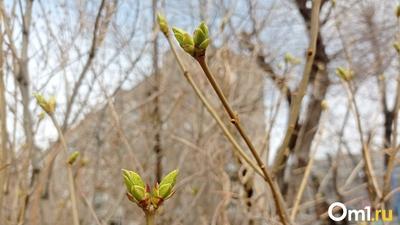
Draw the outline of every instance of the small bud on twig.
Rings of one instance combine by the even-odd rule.
[[[50,114],[54,113],[56,105],[56,100],[54,96],[53,96],[48,99],[44,99],[46,98],[42,95],[38,93],[35,93],[34,96],[35,97],[37,102],[42,109],[48,114]]]
[[[159,25],[160,29],[164,35],[168,35],[169,31],[169,27],[167,22],[164,16],[158,13],[157,16],[157,21]]]
[[[126,187],[130,196],[133,197],[132,200],[137,203],[138,203],[144,199],[145,195],[145,184],[140,176],[136,173],[132,171],[125,170],[121,170],[123,171],[123,176]]]
[[[354,75],[354,72],[350,69],[346,69],[342,67],[338,67],[336,70],[336,74],[343,80],[345,81],[349,81],[353,79]]]
[[[290,53],[286,53],[284,57],[284,59],[285,63],[290,64],[296,65],[301,63],[301,60],[295,57],[291,54]]]
[[[190,35],[185,31],[181,29],[174,27],[173,30],[176,39],[182,48],[189,54],[194,57],[201,56],[203,56],[210,42],[209,35],[209,33],[207,25],[203,22],[194,30],[193,36]]]
[[[69,157],[67,162],[69,165],[73,165],[73,164],[79,156],[81,154],[77,151],[73,151],[75,152],[71,153]]]
[[[178,170],[174,170],[164,177],[159,185],[157,182],[151,192],[149,186],[145,184],[140,175],[132,171],[124,170],[123,168],[123,176],[127,191],[128,199],[136,203],[146,212],[153,211],[157,209],[164,201],[168,199],[173,195],[174,191],[173,189],[175,185],[177,176],[178,174]]]

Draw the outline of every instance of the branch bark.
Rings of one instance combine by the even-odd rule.
[[[306,92],[315,56],[319,31],[319,15],[321,4],[321,0],[314,0],[313,3],[311,15],[310,41],[307,51],[307,57],[302,79],[299,86],[298,90],[292,93],[293,95],[288,124],[287,131],[284,138],[282,143],[278,150],[277,155],[274,162],[273,171],[276,173],[283,169],[285,158],[289,153],[288,145],[289,145],[292,135],[295,129],[296,123],[300,112],[302,100]]]

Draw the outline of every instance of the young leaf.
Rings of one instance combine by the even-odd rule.
[[[165,199],[171,194],[173,186],[170,184],[164,184],[159,187],[159,196],[160,198]]]
[[[133,185],[130,191],[130,192],[135,199],[139,202],[143,200],[144,200],[145,196],[145,192],[146,194],[144,187],[139,186],[137,185]]]
[[[169,28],[168,24],[164,16],[158,13],[157,16],[157,21],[160,27],[160,30],[166,35],[168,34]]]
[[[174,186],[176,182],[176,180],[177,176],[179,172],[177,169],[172,171],[163,178],[160,184],[160,188],[162,185],[169,184],[172,186]]]
[[[123,179],[124,177],[125,184],[128,190],[130,190],[134,184],[135,185],[136,185],[143,188],[143,189],[145,188],[145,184],[140,175],[132,171],[127,171],[129,170],[122,169],[123,173]]]

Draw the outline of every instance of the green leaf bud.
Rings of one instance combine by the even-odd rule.
[[[73,151],[75,152],[71,153],[68,159],[67,163],[71,165],[74,163],[79,156],[80,155],[79,151]]]
[[[336,74],[343,80],[345,81],[349,81],[352,80],[352,79],[354,75],[353,71],[350,69],[346,69],[342,67],[338,67],[336,70]]]
[[[168,35],[169,29],[168,23],[167,22],[164,16],[158,13],[157,16],[157,21],[160,27],[160,30],[166,35]]]
[[[140,176],[140,175],[132,171],[126,170],[124,169],[122,170],[123,174],[124,182],[128,191],[128,195],[129,199],[134,201],[138,203],[146,198],[146,187],[144,182]]]
[[[188,33],[184,33],[183,36],[183,41],[182,45],[181,45],[184,50],[191,55],[193,54],[195,46],[194,47],[194,42],[192,36],[191,37]]]
[[[133,196],[135,200],[139,202],[145,199],[146,192],[144,187],[137,185],[133,185],[130,190],[130,194]]]
[[[163,185],[168,184],[172,185],[172,187],[175,185],[177,176],[179,172],[177,169],[172,171],[164,177],[160,183],[160,188]]]
[[[201,43],[206,39],[207,39],[206,35],[204,33],[200,28],[196,28],[196,30],[194,32],[193,37],[194,43],[196,47],[200,46]]]
[[[210,39],[208,39],[204,40],[199,46],[199,49],[205,50],[208,46],[210,42]]]
[[[159,197],[163,199],[167,199],[171,194],[173,187],[171,184],[162,184],[164,185],[160,185],[159,190]]]
[[[200,23],[199,27],[203,32],[208,39],[209,33],[209,31],[207,25],[206,26],[205,22],[201,22],[201,25]]]
[[[175,27],[172,28],[172,29],[175,37],[179,44],[182,45],[183,43],[183,37],[184,33],[186,33],[185,31],[179,28]]]
[[[56,103],[56,99],[54,96],[50,97],[51,98],[47,100],[44,96],[38,93],[35,93],[33,94],[38,104],[46,113],[50,114],[54,112],[55,111]]]
[[[284,57],[284,61],[288,64],[291,64],[296,65],[301,63],[301,60],[297,58],[291,54],[290,53],[286,53]]]

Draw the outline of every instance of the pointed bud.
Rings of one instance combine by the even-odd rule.
[[[209,31],[207,25],[206,26],[205,22],[201,22],[201,25],[200,23],[199,27],[203,32],[208,39],[209,33]]]
[[[43,109],[46,107],[47,103],[47,102],[43,95],[42,95],[38,93],[35,93],[33,94],[39,106]]]
[[[125,170],[123,169],[122,171],[125,184],[128,191],[128,196],[130,196],[129,200],[133,201],[130,199],[134,199],[137,203],[145,199],[146,195],[145,184],[139,174],[136,173],[132,171]]]
[[[200,28],[196,28],[195,32],[194,30],[193,38],[195,46],[199,46],[205,39],[207,39],[206,35],[204,33]]]
[[[159,187],[159,197],[163,199],[167,199],[170,195],[172,191],[173,186],[170,184],[164,184]]]
[[[200,44],[199,49],[205,50],[208,46],[210,42],[210,39],[207,39],[205,40]]]
[[[52,97],[48,100],[46,100],[44,96],[38,93],[35,93],[33,94],[38,104],[46,113],[50,114],[54,112],[55,110],[56,104],[56,100],[54,96]]]
[[[134,198],[137,202],[139,202],[145,199],[145,196],[146,192],[144,188],[138,185],[133,185],[130,190],[130,193]]]
[[[188,54],[193,55],[194,51],[194,42],[192,36],[188,34],[188,33],[181,29],[174,27],[173,30],[174,35],[179,44]]]
[[[167,22],[164,16],[159,13],[157,15],[157,21],[159,25],[160,29],[164,35],[168,35],[169,31],[169,27]]]
[[[171,184],[173,186],[175,185],[177,176],[179,172],[177,169],[172,171],[164,177],[161,182],[160,185],[161,186],[165,184]]]
[[[193,34],[194,44],[196,48],[197,52],[199,52],[200,55],[204,53],[210,42],[208,28],[207,26],[203,21],[196,29]]]
[[[175,37],[180,45],[181,45],[182,42],[183,44],[183,34],[186,33],[185,31],[179,28],[175,27],[172,28],[172,29]]]
[[[352,80],[352,79],[354,75],[353,71],[350,69],[346,69],[342,67],[338,67],[336,70],[336,74],[343,80],[345,81],[349,81]]]
[[[189,54],[194,57],[203,56],[204,56],[206,48],[207,48],[210,42],[209,36],[208,29],[207,25],[203,22],[194,30],[193,37],[183,30],[180,29],[175,27],[173,29],[174,35],[181,47]]]
[[[79,156],[81,154],[77,151],[73,151],[75,152],[71,153],[69,157],[67,162],[69,165],[73,165],[73,164]]]
[[[291,64],[296,65],[301,63],[301,60],[295,57],[291,54],[290,53],[286,53],[284,57],[284,61],[288,64]]]
[[[187,33],[184,33],[183,37],[183,41],[181,46],[185,51],[191,55],[193,55],[195,46],[194,47],[194,42],[192,37]]]
[[[127,170],[123,169],[122,168],[124,180],[126,185],[128,189],[133,185],[137,185],[141,187],[145,188],[145,184],[140,175],[132,171]]]

